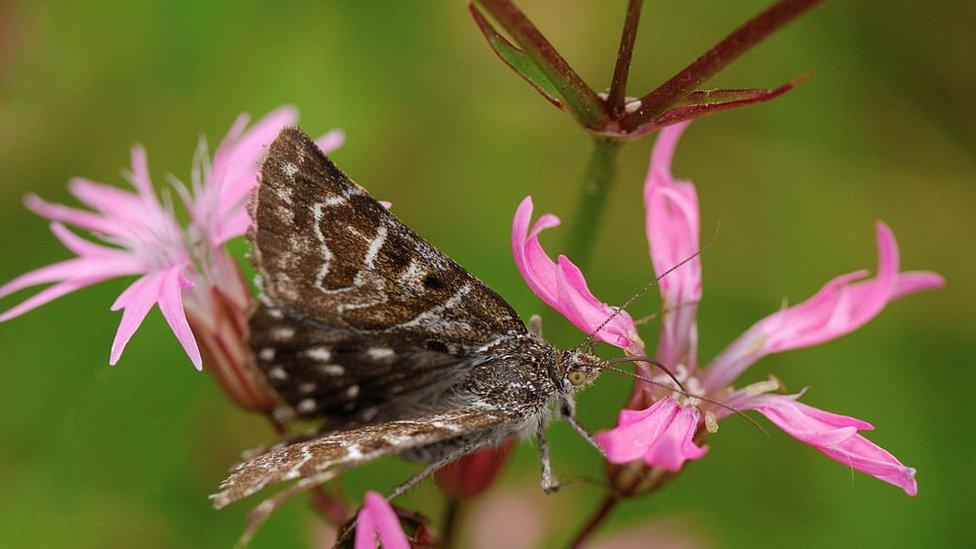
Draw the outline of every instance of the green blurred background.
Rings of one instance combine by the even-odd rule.
[[[834,275],[875,264],[872,222],[885,219],[898,235],[904,268],[937,270],[949,279],[946,289],[898,301],[861,331],[821,347],[770,357],[747,373],[750,381],[775,373],[792,389],[810,385],[806,403],[873,421],[879,430],[869,437],[918,469],[919,495],[912,499],[890,485],[851,471],[777,431],[768,440],[743,421],[731,419],[710,439],[711,453],[656,495],[624,504],[602,532],[625,531],[661,517],[710,546],[960,546],[974,543],[974,338],[976,311],[972,234],[976,233],[976,73],[973,69],[976,8],[971,1],[927,3],[874,1],[828,2],[756,49],[709,83],[715,87],[774,86],[810,69],[815,77],[773,103],[710,117],[693,125],[679,148],[674,172],[698,183],[705,233],[721,222],[721,235],[704,256],[705,300],[700,311],[701,360],[705,362],[753,322],[778,307],[783,296],[798,303]],[[343,127],[349,140],[333,159],[376,196],[393,202],[397,215],[504,295],[524,317],[542,311],[549,337],[560,344],[575,343],[580,335],[533,297],[515,271],[507,244],[511,216],[520,198],[531,193],[540,212],[573,213],[588,148],[587,137],[500,63],[488,49],[461,1],[375,2],[350,0],[282,5],[247,2],[2,2],[0,13],[0,280],[68,256],[38,219],[23,209],[20,197],[31,190],[55,201],[71,201],[63,184],[75,174],[118,184],[132,142],[145,143],[156,182],[171,172],[186,180],[197,137],[204,132],[215,145],[240,111],[260,116],[285,102],[301,108],[301,125],[312,134]],[[206,499],[241,450],[273,439],[263,420],[234,408],[206,374],[195,373],[157,312],[151,314],[115,368],[106,363],[118,316],[107,309],[127,281],[114,281],[71,295],[0,327],[3,386],[0,413],[0,547],[230,547],[253,500],[214,512]],[[644,93],[768,3],[760,0],[666,0],[645,5],[629,92]],[[639,196],[651,140],[627,147],[589,278],[595,293],[618,303],[650,277]],[[608,84],[626,2],[522,0],[520,4],[588,81],[600,90]],[[582,484],[547,499],[546,544],[563,545],[599,500],[599,488]],[[319,526],[300,497],[271,519],[252,546],[307,546]],[[555,468],[564,477],[602,477],[600,459],[562,424],[553,428]],[[592,428],[609,426],[630,382],[606,376],[580,399],[580,416]],[[365,488],[388,490],[416,467],[392,458],[350,474],[346,486],[356,499]],[[534,447],[522,444],[496,490],[533,490],[538,480]],[[438,518],[442,502],[429,484],[406,496],[402,503]],[[545,241],[552,252],[564,245],[558,228]],[[637,314],[657,309],[653,296],[642,301]],[[643,334],[653,343],[656,325]]]

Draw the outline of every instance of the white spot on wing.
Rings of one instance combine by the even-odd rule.
[[[395,356],[395,352],[392,349],[383,347],[376,347],[372,348],[369,348],[366,352],[369,357],[373,360],[377,360],[378,361],[391,359]]]
[[[307,398],[300,401],[297,406],[297,410],[301,413],[310,413],[316,410],[317,406],[315,399]]]
[[[365,409],[361,412],[361,416],[362,421],[368,422],[375,418],[379,410],[375,407],[370,407]]]
[[[274,359],[276,354],[276,350],[271,347],[266,347],[268,348],[263,348],[259,351],[258,356],[260,360],[265,361],[270,361]]]
[[[430,425],[437,429],[444,430],[452,432],[459,432],[463,429],[458,425],[453,423],[449,423],[444,421],[433,421]]]
[[[343,366],[336,364],[322,364],[319,368],[322,372],[328,375],[335,376],[340,376],[344,374],[345,370]]]
[[[285,340],[289,339],[294,336],[295,332],[294,328],[288,327],[280,327],[272,330],[271,335],[274,339],[279,340]]]
[[[362,457],[363,453],[360,447],[356,444],[351,444],[346,448],[347,454],[348,459],[357,459]]]
[[[316,346],[308,349],[304,352],[305,356],[319,362],[327,362],[332,359],[332,354],[328,347],[322,346]]]
[[[280,367],[276,367],[272,368],[268,373],[268,377],[274,380],[284,380],[288,378],[288,375],[286,371]]]

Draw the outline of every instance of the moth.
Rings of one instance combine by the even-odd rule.
[[[304,132],[291,128],[283,130],[270,146],[251,205],[253,226],[248,236],[263,295],[250,320],[250,343],[261,371],[282,400],[284,413],[323,422],[322,433],[293,443],[283,443],[238,465],[211,498],[218,509],[274,483],[299,478],[295,484],[258,506],[249,519],[251,530],[291,495],[367,461],[400,453],[430,464],[391,493],[392,499],[442,466],[466,454],[514,435],[536,437],[542,461],[542,490],[552,493],[559,487],[552,474],[544,430],[555,412],[591,441],[573,417],[573,394],[596,378],[607,363],[587,349],[558,350],[522,322],[514,310],[497,293],[415,233],[328,160]]]

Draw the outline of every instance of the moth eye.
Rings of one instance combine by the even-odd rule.
[[[570,382],[574,385],[582,385],[585,381],[585,376],[583,372],[579,371],[574,371],[569,374],[568,378]]]

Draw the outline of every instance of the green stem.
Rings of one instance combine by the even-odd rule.
[[[461,512],[462,503],[459,499],[452,497],[448,497],[442,529],[442,547],[449,549],[457,546],[459,530],[459,516]]]
[[[573,224],[569,233],[569,244],[568,249],[572,250],[574,262],[584,271],[592,258],[595,241],[613,182],[617,174],[619,153],[624,143],[620,139],[594,135],[591,154],[584,178],[583,187]]]

